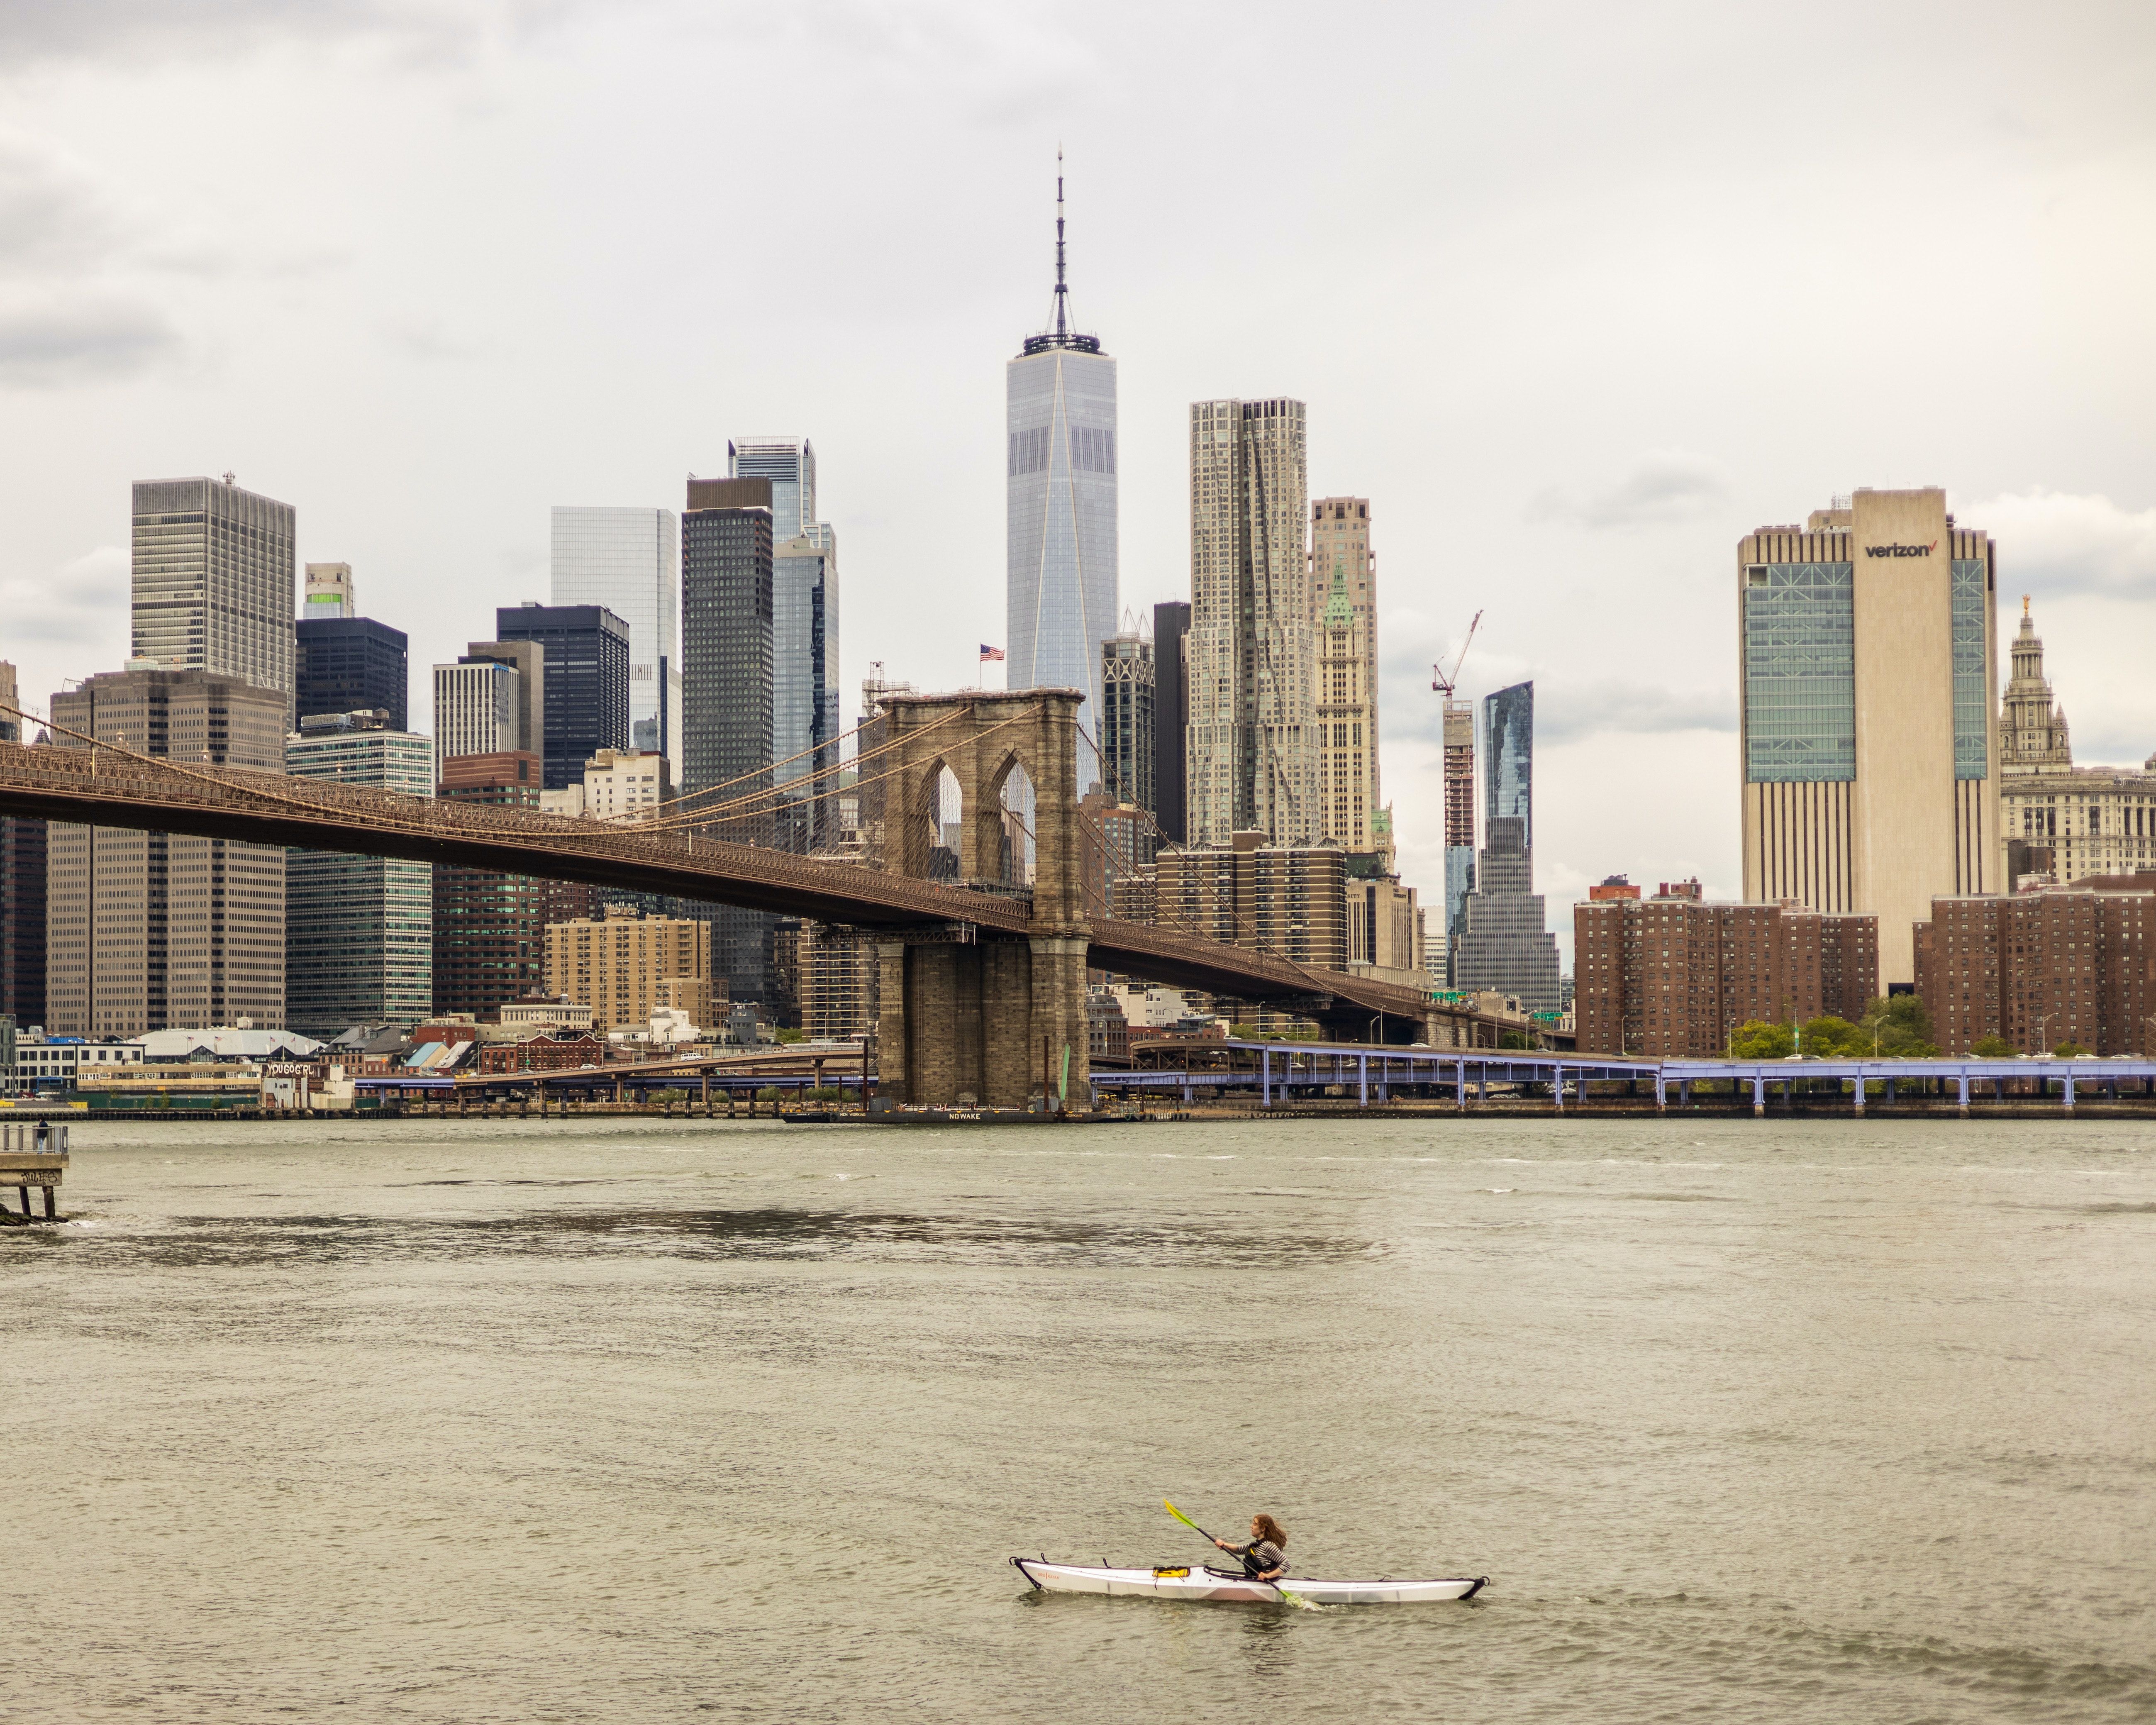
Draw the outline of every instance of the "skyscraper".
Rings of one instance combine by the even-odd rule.
[[[1153,613],[1155,680],[1155,762],[1156,820],[1161,833],[1169,843],[1183,843],[1186,833],[1186,747],[1189,712],[1186,658],[1191,606],[1186,600],[1157,603]]]
[[[1099,644],[1115,634],[1118,610],[1118,547],[1116,367],[1096,336],[1075,332],[1069,317],[1065,279],[1062,178],[1059,170],[1055,283],[1049,323],[1007,364],[1007,688],[1068,687],[1087,691],[1079,724],[1097,739],[1100,690]]]
[[[555,606],[601,604],[627,622],[630,646],[629,746],[667,756],[674,783],[680,783],[681,658],[679,644],[680,605],[677,522],[673,511],[665,509],[595,506],[557,506],[552,511],[552,601]]]
[[[1300,401],[1276,398],[1257,401],[1225,399],[1194,403],[1190,410],[1192,615],[1188,646],[1189,721],[1186,770],[1189,843],[1225,844],[1236,830],[1257,829],[1279,845],[1310,844],[1320,832],[1315,776],[1315,657],[1305,533],[1306,497],[1306,409]]]
[[[228,474],[222,481],[198,478],[136,482],[132,489],[132,659],[168,670],[194,669],[280,691],[290,704],[295,687],[295,512],[291,506],[243,490]]]
[[[446,864],[433,865],[433,1010],[437,1013],[486,1014],[506,1001],[536,993],[543,975],[543,893],[540,882],[527,877]],[[437,795],[444,799],[498,806],[537,808],[541,793],[542,763],[535,752],[512,751],[458,755],[444,762]]]
[[[433,1010],[433,870],[427,863],[294,848],[287,853],[286,972],[288,1026],[305,1034],[326,1040],[354,1025],[415,1024]],[[300,731],[286,739],[286,771],[294,776],[428,798],[436,792],[432,745],[428,738],[372,724],[331,725],[303,720]]]
[[[304,589],[299,621],[343,619],[357,617],[351,566],[344,562],[308,562],[304,567]]]
[[[1389,825],[1381,818],[1373,561],[1368,499],[1334,496],[1312,505],[1310,551],[1312,599],[1317,608],[1316,649],[1317,655],[1316,757],[1318,822],[1321,836],[1335,839],[1351,852],[1390,851]]]
[[[388,712],[390,730],[403,732],[408,724],[408,641],[404,633],[357,614],[351,566],[344,563],[311,563],[305,566],[306,599],[295,627],[296,644],[295,712],[297,718],[373,710]]]
[[[798,536],[814,536],[818,530],[816,459],[809,440],[773,434],[732,439],[728,444],[728,478],[760,479],[770,481],[773,547]]]
[[[433,667],[435,777],[438,783],[443,778],[444,762],[454,757],[519,752],[536,753],[524,747],[528,732],[524,717],[528,704],[524,676],[515,664],[468,655],[454,663]]]
[[[835,826],[835,769],[840,735],[839,660],[839,592],[835,531],[829,523],[817,521],[816,462],[813,446],[806,439],[757,437],[736,439],[728,444],[730,475],[737,479],[767,479],[773,497],[773,754],[775,783],[784,792],[775,810],[773,840],[784,848],[803,852],[829,841]]]
[[[496,636],[501,643],[530,642],[543,648],[545,669],[542,721],[545,789],[560,790],[579,779],[586,760],[600,749],[626,749],[630,729],[631,637],[629,624],[602,603],[543,606],[528,601],[521,606],[498,608]]]
[[[285,1024],[285,852],[281,848],[224,839],[54,824],[48,829],[46,1024],[58,1033],[131,1037],[167,1028],[230,1025],[244,1015],[262,1029]],[[55,744],[67,748],[106,745],[178,762],[282,770],[289,692],[201,671],[136,669],[93,676],[50,699]]]
[[[1099,734],[1101,773],[1106,793],[1113,801],[1134,804],[1151,815],[1156,806],[1155,753],[1158,693],[1154,643],[1137,618],[1127,614],[1123,629],[1101,644],[1102,705]],[[1152,854],[1149,843],[1139,847],[1146,857]]]
[[[1464,922],[1465,899],[1475,885],[1476,816],[1475,718],[1473,706],[1446,691],[1442,715],[1445,829],[1445,963],[1438,973],[1448,986],[1455,986],[1453,956]]]
[[[2001,890],[1993,546],[1985,532],[1956,526],[1940,488],[1905,490],[1860,490],[1796,526],[1761,527],[1739,542],[1744,898],[1755,903],[1794,899],[1820,911],[1877,916],[1881,984],[1914,984],[1913,926],[1930,917],[1932,899]]]
[[[1466,990],[1490,989],[1517,997],[1529,1011],[1558,1011],[1560,1004],[1560,975],[1555,936],[1548,930],[1545,903],[1532,886],[1532,799],[1533,685],[1530,681],[1498,691],[1485,697],[1482,708],[1486,840],[1477,860],[1474,886],[1463,898],[1460,930],[1454,949],[1453,987]]]
[[[717,816],[712,824],[714,835],[737,842],[768,842],[773,828],[768,793],[773,786],[773,481],[759,478],[689,481],[686,508],[681,518],[684,680],[684,793],[695,808],[714,809],[749,799],[739,812]],[[734,1000],[764,1004],[769,985],[773,916],[728,906],[711,908],[714,973],[726,975]]]

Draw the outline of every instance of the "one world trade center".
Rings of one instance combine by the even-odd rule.
[[[1028,337],[1007,368],[1007,687],[1070,687],[1087,692],[1080,723],[1097,741],[1101,698],[1101,643],[1116,634],[1117,592],[1116,364],[1094,336],[1075,333],[1069,319],[1065,265],[1062,178],[1058,173],[1056,280],[1050,322],[1044,332]],[[1095,750],[1081,743],[1079,783],[1086,789],[1100,776]]]

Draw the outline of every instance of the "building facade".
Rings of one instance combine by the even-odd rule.
[[[1453,953],[1465,920],[1465,900],[1475,886],[1476,807],[1476,721],[1473,705],[1446,693],[1442,714],[1445,852],[1444,875],[1445,958],[1436,973],[1453,986]]]
[[[2156,1043],[2156,872],[2091,879],[2080,885],[1999,896],[1942,897],[1913,933],[1919,995],[1930,1014],[1935,1041],[1946,1055],[1966,1055],[1981,1039],[1996,1039],[2024,1055],[2048,1054],[2067,1044],[2097,1055],[2147,1055]]]
[[[1800,1024],[1826,1014],[1856,1022],[1877,992],[1877,919],[1853,914],[1825,915],[1795,904],[1711,904],[1682,890],[1642,901],[1635,887],[1611,880],[1610,892],[1574,907],[1575,988],[1573,1004],[1578,1051],[1654,1057],[1712,1057],[1725,1053],[1734,1030],[1747,1022]]]
[[[544,691],[542,718],[545,789],[560,790],[580,778],[584,762],[600,749],[627,749],[630,743],[631,638],[627,623],[602,604],[542,606],[528,601],[521,606],[498,608],[496,636],[501,643],[531,643],[544,652]]]
[[[434,870],[426,863],[295,848],[286,853],[287,900],[286,927],[287,1024],[304,1034],[327,1040],[353,1026],[414,1026],[434,1011]],[[433,744],[429,738],[386,726],[311,726],[303,718],[301,729],[285,742],[285,770],[294,776],[418,797],[434,793]]]
[[[1335,969],[1346,968],[1351,951],[1347,892],[1348,855],[1337,845],[1281,846],[1269,845],[1261,832],[1238,832],[1229,845],[1166,850],[1113,887],[1115,914],[1232,944],[1270,952],[1297,963]]]
[[[406,634],[370,618],[307,616],[296,624],[295,715],[300,720],[316,715],[376,710],[388,713],[390,728],[402,732],[408,728],[408,644]]]
[[[680,783],[682,675],[679,637],[680,609],[678,524],[672,511],[656,508],[557,506],[551,513],[551,601],[556,606],[602,605],[625,622],[629,633],[629,747],[666,756],[674,783]]]
[[[1881,976],[1888,985],[1914,981],[1913,929],[1935,896],[1997,892],[2004,883],[1995,710],[1994,552],[1987,534],[1954,524],[1943,490],[1861,490],[1796,526],[1761,527],[1738,543],[1744,896],[1750,903],[1795,900],[1822,912],[1873,914],[1879,919]]]
[[[222,481],[203,478],[139,481],[132,486],[131,620],[133,661],[167,670],[196,670],[281,693],[290,706],[295,693],[295,512],[291,506],[239,488],[228,474]]]
[[[265,1029],[284,1025],[285,978],[285,853],[281,848],[213,839],[55,824],[48,828],[46,1024],[54,1033],[131,1037],[174,1026],[231,1024],[244,1015]],[[290,692],[196,670],[133,670],[94,676],[51,699],[56,747],[83,747],[82,736],[162,760],[282,771]]]
[[[657,819],[670,793],[665,757],[654,752],[600,750],[586,762],[579,781],[562,790],[543,792],[540,805],[544,812],[615,823]]]
[[[1276,398],[1257,401],[1224,399],[1193,403],[1189,427],[1192,612],[1188,644],[1189,719],[1185,758],[1188,842],[1220,845],[1240,830],[1259,829],[1275,845],[1306,845],[1319,836],[1315,753],[1315,644],[1305,534],[1307,495],[1305,407],[1300,401]]]
[[[1085,690],[1088,698],[1078,717],[1083,734],[1100,737],[1100,644],[1114,634],[1118,611],[1117,365],[1093,336],[1076,332],[1068,308],[1061,176],[1058,175],[1056,278],[1047,326],[1023,341],[1021,354],[1008,362],[1006,377],[1007,688],[1058,687]]]
[[[346,562],[308,562],[304,568],[302,598],[298,622],[354,619],[357,616],[352,567]]]
[[[767,477],[689,481],[686,509],[681,519],[684,606],[684,801],[690,810],[709,812],[711,835],[737,842],[769,844],[773,832],[773,481]],[[710,909],[714,975],[725,978],[732,999],[762,1006],[769,988],[773,916],[729,906]]]
[[[1389,849],[1389,822],[1381,819],[1374,556],[1368,499],[1333,497],[1318,500],[1311,506],[1309,588],[1315,611],[1317,726],[1315,756],[1320,835],[1337,839],[1352,852]]]
[[[1545,901],[1532,890],[1533,684],[1526,682],[1493,691],[1481,703],[1484,843],[1476,857],[1471,886],[1461,894],[1452,939],[1451,986],[1460,990],[1492,991],[1518,998],[1529,1012],[1556,1012],[1560,1008],[1561,984],[1555,936],[1548,931]]]
[[[43,820],[0,816],[0,1012],[21,1027],[44,1026],[47,1019],[46,979],[48,825]]]
[[[545,930],[545,968],[547,992],[591,1007],[594,1024],[602,1030],[645,1025],[662,1001],[662,984],[679,978],[703,983],[707,1003],[711,974],[711,929],[702,920],[653,917],[611,911],[601,920],[555,923]]]
[[[1189,712],[1186,648],[1192,609],[1187,600],[1158,603],[1153,608],[1153,645],[1155,688],[1155,818],[1166,843],[1182,844],[1188,839],[1186,757]]]
[[[1999,788],[2003,839],[2001,886],[2010,892],[2027,876],[2046,877],[2064,886],[2092,876],[2156,869],[2156,754],[2138,771],[2074,767],[2066,717],[2045,673],[2043,641],[2035,634],[2025,598],[1999,726]]]
[[[433,667],[433,703],[437,782],[443,777],[448,760],[458,757],[534,752],[519,748],[523,730],[520,715],[526,698],[521,674],[513,665],[467,655],[455,663]]]
[[[1137,618],[1127,615],[1123,629],[1101,644],[1101,706],[1100,731],[1101,776],[1106,794],[1116,802],[1132,804],[1151,814],[1156,811],[1158,794],[1156,772],[1158,689],[1153,641]]]
[[[479,1016],[539,992],[544,962],[542,885],[531,878],[442,863],[433,865],[434,916],[433,983],[434,1014]],[[444,799],[506,807],[538,808],[543,767],[536,752],[515,750],[454,756],[443,762],[436,795]]]

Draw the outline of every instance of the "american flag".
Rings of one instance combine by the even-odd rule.
[[[979,655],[981,662],[1003,662],[1007,656],[1002,649],[982,644],[979,648]]]

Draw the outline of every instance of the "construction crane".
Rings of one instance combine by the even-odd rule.
[[[1443,694],[1450,705],[1454,695],[1458,678],[1466,657],[1479,624],[1482,612],[1479,609],[1475,615],[1450,675],[1446,675],[1441,664],[1433,665],[1433,689]]]

